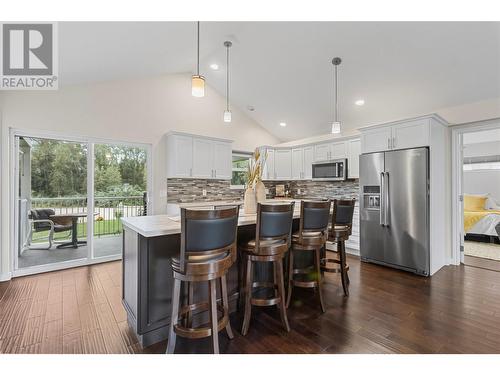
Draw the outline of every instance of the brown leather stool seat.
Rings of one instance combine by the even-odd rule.
[[[174,353],[177,335],[194,339],[212,336],[214,354],[219,352],[218,335],[219,331],[225,328],[230,339],[234,337],[229,320],[229,306],[227,290],[226,275],[229,269],[235,263],[237,250],[237,228],[239,207],[231,207],[226,209],[214,210],[193,210],[181,209],[181,243],[180,256],[172,258],[171,264],[174,280],[172,296],[172,309],[168,340],[167,353]],[[193,299],[194,283],[207,282],[209,287],[208,300],[195,303]],[[194,312],[209,311],[209,324],[193,327],[192,316]],[[181,282],[187,283],[188,295],[186,304],[181,305]],[[217,281],[220,281],[221,291],[221,303],[217,303]],[[218,311],[222,317],[218,319]]]
[[[244,319],[241,334],[246,335],[249,330],[252,306],[271,306],[275,305],[279,307],[281,319],[286,331],[290,331],[289,325],[286,313],[283,265],[283,259],[290,246],[290,240],[293,220],[294,202],[287,204],[258,204],[257,211],[256,238],[240,246],[244,258],[243,279],[242,287],[240,294],[244,303]],[[271,262],[273,267],[273,281],[254,280],[254,266],[255,262]],[[269,298],[258,298],[254,296],[254,288],[265,289],[272,289],[274,296]]]
[[[288,286],[287,307],[290,305],[293,287],[310,288],[316,288],[318,292],[321,310],[325,311],[321,289],[322,279],[320,269],[320,251],[324,247],[328,237],[328,225],[330,214],[330,200],[325,201],[301,201],[301,214],[299,231],[292,236],[292,248],[289,255],[288,278]],[[313,265],[302,268],[295,268],[294,261],[294,253],[298,251],[306,252],[314,252],[313,257]]]

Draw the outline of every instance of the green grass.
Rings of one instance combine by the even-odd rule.
[[[112,220],[94,221],[94,236],[110,235],[122,233],[122,224],[120,219],[114,219]],[[78,227],[77,232],[78,234],[78,238],[85,238],[87,235],[87,223],[77,223]],[[33,233],[33,242],[36,242],[38,240],[47,241],[49,231],[39,232]],[[59,240],[67,238],[71,238],[71,233],[72,232],[68,231],[63,232],[55,233],[54,238],[55,240]]]

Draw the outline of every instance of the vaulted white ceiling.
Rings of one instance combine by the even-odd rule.
[[[232,81],[231,88],[232,103],[244,110],[271,133],[284,141],[328,133],[332,116],[333,68],[331,58],[339,55],[343,60],[339,72],[340,117],[346,129],[432,112],[437,109],[500,97],[500,23],[448,22],[233,22],[201,22],[201,73],[206,76],[207,83],[224,95],[225,89],[225,39],[233,41],[231,52]],[[60,85],[145,77],[164,74],[193,72],[195,68],[196,38],[196,23],[163,22],[159,23],[70,23],[59,23]],[[215,72],[209,68],[210,63],[218,63],[222,68]],[[360,107],[353,104],[356,99],[365,99],[365,105]],[[279,122],[287,122],[287,127],[280,127]],[[249,105],[256,109],[252,112],[246,109]],[[191,95],[187,92],[178,95]]]

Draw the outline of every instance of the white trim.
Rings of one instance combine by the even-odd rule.
[[[10,273],[6,273],[0,274],[0,282],[8,281],[11,280],[12,276],[13,275],[9,272]]]
[[[463,156],[460,148],[462,136],[466,133],[476,132],[485,130],[500,129],[500,118],[495,118],[486,120],[455,125],[451,128],[452,132],[452,220],[452,252],[451,263],[457,265],[461,263],[460,254],[460,247],[463,241],[463,210],[462,203],[459,199],[459,196],[462,192],[462,178],[463,180],[462,160]]]
[[[88,215],[87,219],[93,215],[89,208],[93,208],[93,186],[88,184],[93,183],[93,170],[94,162],[92,153],[94,144],[107,144],[145,148],[147,157],[147,183],[146,190],[148,194],[149,201],[148,206],[148,215],[151,215],[151,208],[153,204],[152,198],[153,176],[153,164],[152,145],[147,143],[122,141],[92,137],[66,135],[66,134],[47,131],[18,129],[13,127],[9,127],[9,140],[10,154],[9,167],[10,171],[9,178],[9,217],[11,218],[10,237],[9,242],[10,246],[9,257],[11,257],[9,264],[11,277],[23,276],[31,274],[47,272],[109,261],[121,259],[121,254],[93,259],[89,257],[93,251],[93,243],[92,239],[93,231],[92,220],[87,220],[87,237],[88,251],[87,258],[61,262],[18,269],[17,241],[16,206],[16,191],[17,182],[16,171],[17,167],[15,165],[17,161],[16,152],[14,145],[15,137],[26,137],[41,138],[73,142],[83,143],[87,145],[88,154],[87,157],[87,194],[88,202],[87,207]],[[88,177],[90,173],[92,177]]]
[[[412,121],[427,119],[433,119],[442,125],[447,126],[451,126],[446,120],[434,112],[433,114],[431,114],[410,118],[403,119],[387,122],[374,124],[361,127],[360,126],[357,130],[361,132],[368,130],[375,129],[382,127],[391,126]]]
[[[177,135],[186,136],[197,138],[200,138],[210,140],[224,142],[228,143],[232,143],[235,141],[230,139],[218,138],[209,136],[201,135],[190,133],[175,131],[170,131],[165,134],[165,136]]]
[[[119,260],[123,259],[122,258],[122,253],[117,255],[107,256],[89,260],[87,259],[74,260],[43,265],[23,268],[12,272],[12,277],[17,277],[35,274],[55,271],[72,268],[91,265],[101,263]]]
[[[95,204],[94,199],[94,176],[95,172],[94,167],[95,162],[94,159],[94,144],[90,142],[87,145],[87,153],[88,151],[87,160],[87,216],[87,259],[93,259],[94,251],[94,243],[93,239],[94,235],[94,208]]]

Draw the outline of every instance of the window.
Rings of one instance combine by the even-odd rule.
[[[234,152],[232,155],[232,171],[231,188],[236,189],[244,189],[247,183],[247,173],[249,164],[252,157],[251,153]]]

